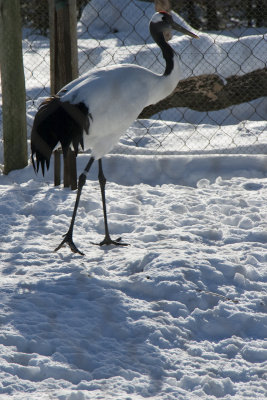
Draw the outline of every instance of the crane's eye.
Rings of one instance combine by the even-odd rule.
[[[162,21],[164,24],[165,25],[171,26],[172,21],[172,17],[167,13],[166,12],[162,12]]]

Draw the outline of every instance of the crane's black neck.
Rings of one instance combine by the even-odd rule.
[[[174,67],[174,55],[175,53],[171,46],[167,43],[164,37],[163,33],[154,28],[153,24],[150,24],[150,28],[151,36],[152,36],[154,40],[160,48],[162,52],[162,54],[165,60],[166,64],[164,75],[167,76],[171,73]]]

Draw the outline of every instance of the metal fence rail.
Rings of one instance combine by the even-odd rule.
[[[267,88],[257,76],[249,77],[249,73],[259,69],[259,77],[267,71],[267,36],[266,32],[267,20],[265,3],[260,1],[250,1],[242,16],[239,1],[217,1],[220,18],[216,14],[208,13],[210,1],[184,1],[179,2],[178,12],[200,30],[201,40],[197,41],[181,37],[178,42],[172,42],[180,57],[184,82],[184,98],[189,98],[190,107],[183,105],[183,96],[177,92],[177,107],[175,97],[167,101],[159,108],[148,110],[141,117],[127,132],[122,141],[120,151],[137,152],[137,148],[143,147],[147,152],[176,150],[181,153],[218,152],[265,153],[267,144],[266,133],[267,104],[266,100]],[[140,64],[160,74],[164,69],[164,63],[159,50],[153,42],[148,31],[148,23],[155,6],[150,1],[124,0],[77,0],[79,73],[81,74],[96,66],[104,66],[123,62]],[[27,99],[28,129],[30,131],[33,118],[41,98],[50,96],[50,54],[48,33],[48,18],[47,3],[38,1],[31,2],[31,15],[28,11],[27,2],[21,1],[24,26],[23,31],[23,52]],[[233,105],[228,105],[231,98],[228,93],[228,102],[217,107],[213,98],[220,89],[217,85],[234,84],[234,77],[243,77],[244,81],[236,91],[246,92],[249,86],[251,100],[238,104],[233,95]],[[209,130],[211,126],[216,126],[216,135],[210,135]],[[184,129],[183,137],[178,133],[182,125]],[[218,30],[207,31],[207,26]],[[186,81],[193,77],[197,77],[195,81]],[[166,126],[159,125],[158,121],[163,121]],[[182,23],[189,24],[178,17]],[[248,80],[254,79],[254,83]]]

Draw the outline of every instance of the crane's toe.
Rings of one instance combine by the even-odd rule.
[[[69,246],[72,252],[77,253],[81,255],[84,255],[84,253],[79,250],[74,243],[72,237],[72,233],[70,232],[66,232],[68,233],[64,235],[64,238],[60,244],[56,247],[54,251],[57,251],[66,244]]]
[[[111,236],[105,236],[104,240],[99,243],[93,243],[92,241],[92,244],[100,246],[107,245],[125,246],[127,246],[130,244],[121,242],[121,237],[120,237],[115,240],[113,240],[109,237]]]

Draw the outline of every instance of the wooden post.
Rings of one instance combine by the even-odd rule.
[[[70,175],[70,168],[71,160],[70,162],[71,156],[71,151],[69,148],[66,157],[64,159],[64,187],[69,187],[70,185],[70,180],[71,182]]]
[[[75,190],[77,187],[77,174],[76,157],[75,153],[72,149],[71,151],[70,160],[70,168],[71,172],[70,177],[70,184],[71,190]]]
[[[76,0],[49,0],[50,47],[50,65],[51,87],[51,94],[55,94],[66,84],[78,77],[78,62],[77,39],[77,27],[76,4]],[[77,183],[76,160],[75,161],[75,168],[73,167],[72,153],[69,151],[64,162],[64,187],[71,186],[72,190],[77,188]],[[58,185],[58,175],[60,178],[60,171],[55,170],[55,185]],[[59,166],[57,157],[57,167]],[[59,164],[60,162],[60,155],[59,157]]]
[[[51,83],[51,95],[55,94],[65,85],[78,77],[78,65],[77,42],[77,28],[76,5],[76,0],[49,0],[50,39],[50,61]]]
[[[27,145],[26,110],[26,103],[25,84],[22,51],[22,40],[20,10],[20,1],[16,0],[10,1],[0,0],[0,52],[1,78],[3,102],[3,128],[4,150],[4,173],[8,174],[11,170],[24,168],[28,164]]]
[[[61,175],[61,162],[60,157],[61,153],[60,150],[55,150],[54,153],[54,184],[55,186],[59,186],[60,185]]]
[[[63,160],[64,165],[63,172],[64,173],[63,178],[64,187],[70,187],[72,191],[73,190],[77,189],[77,175],[76,156],[74,151],[70,149],[69,148],[67,156]],[[59,186],[61,182],[61,155],[63,154],[62,150],[58,149],[54,151],[54,184],[55,186]]]
[[[69,149],[66,157],[64,161],[64,187],[70,187],[72,191],[73,190],[77,189],[77,176],[76,157],[75,153],[73,150]]]

